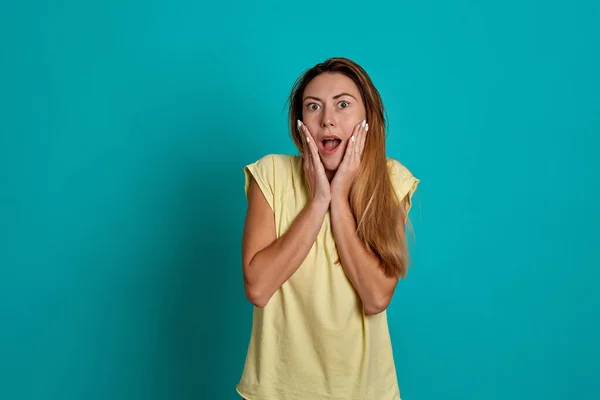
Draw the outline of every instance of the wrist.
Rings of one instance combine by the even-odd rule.
[[[332,187],[331,193],[332,201],[347,200],[348,200],[350,191],[350,187],[343,187],[339,185]]]
[[[350,190],[342,190],[341,188],[337,190],[332,190],[331,195],[331,202],[341,203],[345,202],[349,202],[349,198]]]
[[[337,209],[348,208],[350,207],[350,203],[349,196],[347,195],[339,194],[341,195],[333,196],[332,194],[331,207],[333,209]]]
[[[309,201],[308,206],[309,207],[314,210],[320,214],[324,214],[328,211],[331,201],[332,200],[328,199],[313,198],[313,199]]]

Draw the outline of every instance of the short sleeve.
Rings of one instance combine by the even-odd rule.
[[[273,156],[267,155],[255,162],[244,167],[245,183],[245,193],[247,197],[250,186],[251,178],[252,176],[254,178],[266,199],[272,209],[274,209],[274,197],[275,165]]]
[[[391,181],[395,192],[399,201],[401,201],[406,198],[406,212],[408,213],[412,205],[412,197],[417,189],[420,180],[414,176],[407,168],[398,161],[394,159],[388,159],[389,168]]]

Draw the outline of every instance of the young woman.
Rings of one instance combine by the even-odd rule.
[[[246,296],[254,306],[252,333],[245,365],[236,392],[248,400],[399,400],[400,396],[385,310],[389,304],[399,279],[405,277],[408,261],[405,229],[412,196],[419,182],[399,161],[386,157],[386,132],[385,111],[379,94],[364,69],[347,58],[334,58],[318,64],[304,73],[294,84],[290,97],[289,120],[293,139],[300,152],[300,156],[269,154],[244,168],[248,203],[242,250],[243,273]]]

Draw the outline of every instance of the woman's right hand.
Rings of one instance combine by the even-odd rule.
[[[331,200],[331,193],[330,184],[327,178],[324,167],[321,161],[316,143],[308,129],[302,122],[298,120],[297,125],[303,139],[303,167],[305,178],[307,182],[312,200],[324,203],[329,204]]]

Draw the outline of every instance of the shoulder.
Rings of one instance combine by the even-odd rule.
[[[406,179],[413,176],[412,172],[402,163],[396,159],[388,157],[387,160],[388,171],[389,171],[391,177],[395,178]]]
[[[281,165],[288,164],[294,161],[298,156],[283,154],[271,153],[273,154],[267,154],[257,159],[252,163],[257,164],[264,164]]]
[[[390,179],[395,192],[399,200],[401,200],[407,197],[410,204],[410,199],[416,190],[420,182],[418,178],[414,176],[412,172],[401,162],[393,158],[387,158],[387,163]]]
[[[245,169],[257,169],[263,172],[279,173],[277,175],[285,175],[286,172],[291,173],[296,169],[299,164],[300,157],[291,155],[281,154],[267,154],[256,160],[250,164],[246,165]]]
[[[276,192],[281,190],[289,180],[294,178],[301,170],[301,164],[300,157],[296,156],[281,154],[267,154],[249,164],[244,167],[245,183],[245,189],[247,194],[250,186],[251,178],[253,178],[267,197],[272,199]]]

